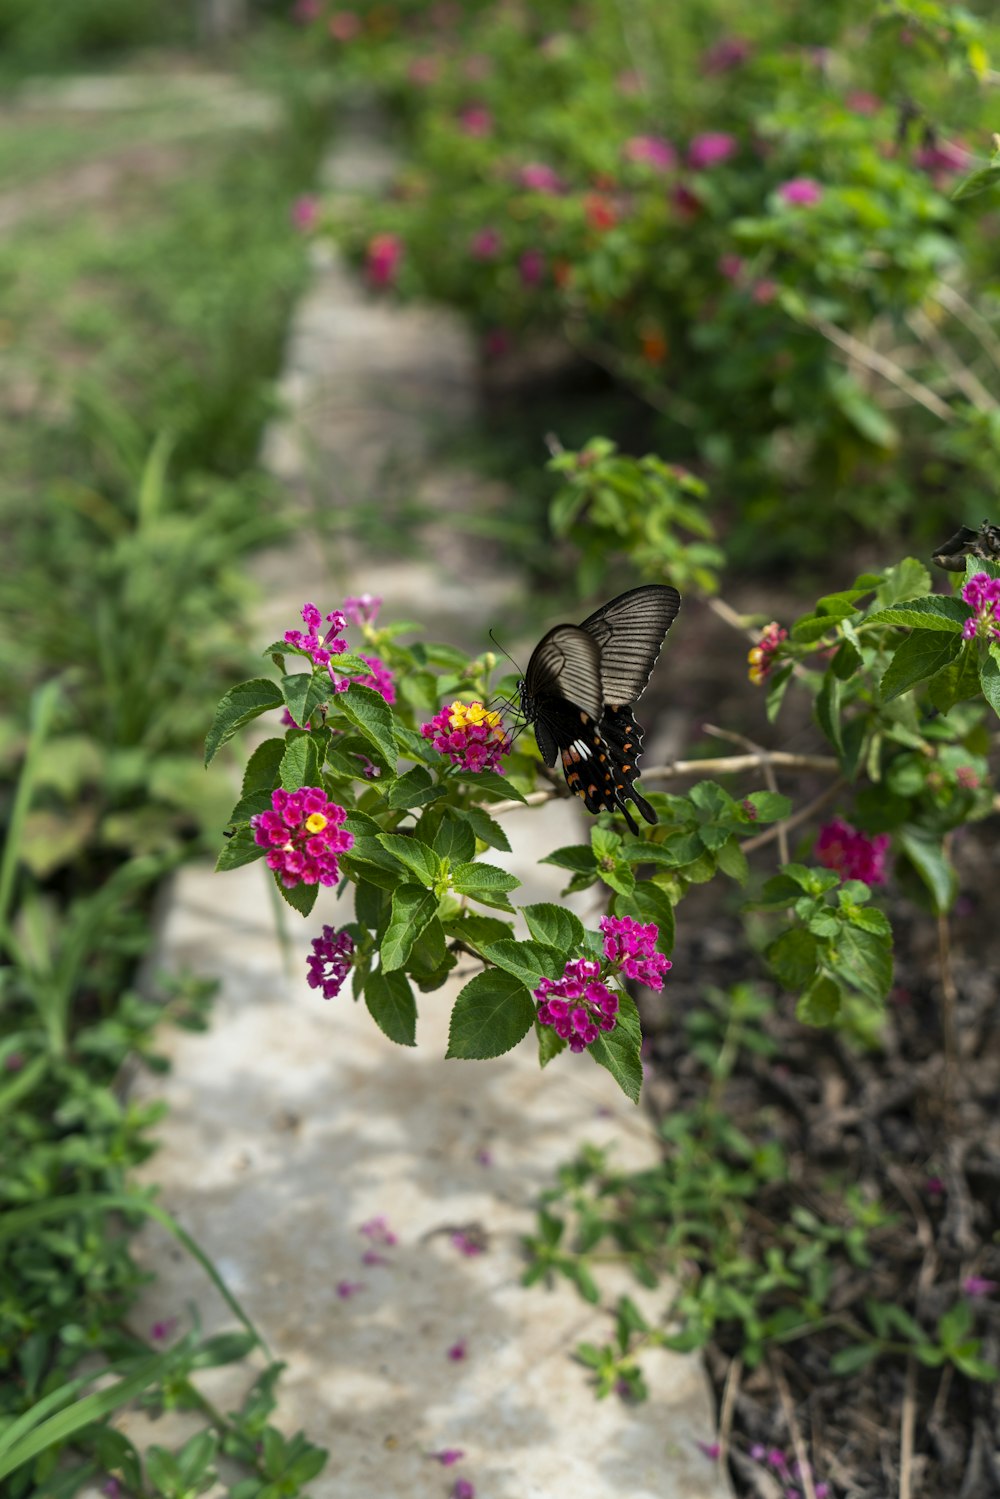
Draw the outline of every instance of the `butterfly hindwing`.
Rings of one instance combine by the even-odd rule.
[[[966,558],[1000,562],[1000,528],[986,520],[978,531],[964,525],[933,554],[932,559],[938,566],[950,571],[965,572]]]
[[[681,598],[675,589],[664,585],[644,585],[612,599],[577,626],[561,624],[547,633],[532,653],[521,689],[521,703],[527,721],[533,725],[542,760],[552,767],[559,755],[568,785],[591,812],[620,811],[634,835],[639,830],[625,803],[630,798],[648,823],[658,820],[652,806],[635,790],[643,734],[631,710],[647,684],[668,629],[678,611]]]

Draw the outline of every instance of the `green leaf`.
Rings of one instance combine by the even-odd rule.
[[[294,791],[306,786],[317,786],[319,779],[319,755],[316,742],[308,732],[294,732],[289,736],[280,767],[280,779],[282,788],[287,791]]]
[[[452,1011],[447,1058],[485,1059],[502,1055],[518,1044],[531,1029],[535,1016],[535,1006],[525,986],[508,972],[495,969],[476,976],[460,991]]]
[[[929,684],[928,696],[932,705],[942,714],[947,714],[955,704],[978,696],[981,688],[979,652],[975,642],[963,641],[962,653],[947,667],[938,673]]]
[[[452,886],[457,893],[468,895],[482,903],[506,910],[513,909],[505,893],[519,886],[521,882],[514,876],[495,866],[474,861],[456,865],[452,871]]]
[[[417,885],[407,883],[397,887],[392,893],[392,915],[380,948],[383,973],[387,973],[403,966],[417,937],[424,927],[437,913],[438,902],[434,894]]]
[[[336,711],[346,717],[378,750],[394,774],[398,758],[391,710],[380,694],[371,688],[352,682],[347,691],[336,695],[335,704]]]
[[[506,778],[492,771],[486,771],[475,773],[460,770],[456,772],[456,777],[461,780],[478,795],[498,800],[514,800],[525,804],[525,796]]]
[[[320,888],[319,884],[310,884],[300,883],[290,887],[284,885],[276,872],[273,877],[275,886],[285,903],[304,917],[312,913]]]
[[[477,839],[496,850],[508,852],[512,849],[503,827],[482,808],[474,807],[466,809],[452,808],[451,813],[469,823]]]
[[[827,1027],[834,1024],[840,1013],[842,998],[839,986],[828,975],[821,975],[810,986],[798,1001],[796,1008],[796,1017],[802,1023],[820,1027]]]
[[[470,823],[456,814],[456,810],[449,807],[439,814],[432,815],[441,817],[436,829],[430,839],[435,853],[442,859],[448,859],[452,866],[472,861],[475,856],[475,836]]]
[[[815,701],[816,716],[822,731],[840,756],[844,752],[841,735],[841,709],[842,683],[830,669],[824,675],[822,685]]]
[[[1000,666],[991,654],[984,657],[980,666],[980,681],[983,693],[987,701],[997,715],[1000,716]]]
[[[271,738],[258,745],[251,755],[246,767],[243,778],[241,792],[242,797],[247,797],[256,792],[265,791],[269,792],[277,785],[280,765],[287,744],[283,738]]]
[[[281,687],[285,704],[296,725],[304,730],[319,707],[329,702],[333,695],[333,686],[326,672],[304,672],[287,675],[282,678]]]
[[[444,924],[449,935],[465,942],[482,954],[492,944],[512,936],[512,927],[510,923],[497,918],[466,910],[459,916],[453,917]]]
[[[961,181],[951,194],[952,202],[958,202],[980,194],[1000,185],[1000,161],[994,160],[991,164],[970,174]]]
[[[747,858],[739,842],[733,835],[728,840],[717,852],[717,863],[720,870],[741,885],[746,885],[749,875],[749,867]]]
[[[638,1104],[642,1085],[641,1036],[637,1011],[632,997],[624,993],[620,998],[618,1023],[612,1031],[600,1033],[588,1050],[594,1061],[609,1071],[622,1090],[632,1102]]]
[[[766,715],[769,722],[774,722],[780,710],[785,694],[794,674],[794,663],[788,662],[774,670],[771,675],[766,681]]]
[[[412,989],[405,975],[401,971],[385,972],[380,970],[371,974],[365,984],[364,995],[366,1006],[378,1026],[389,1039],[402,1046],[414,1046],[417,1011]]]
[[[909,826],[900,830],[897,836],[899,844],[930,893],[937,913],[942,914],[950,909],[958,890],[957,876],[946,854],[940,838],[924,835]]]
[[[429,848],[414,835],[395,833],[382,833],[376,836],[382,847],[407,868],[425,886],[432,887],[441,876],[441,861],[435,852]]]
[[[225,842],[219,854],[215,867],[217,872],[226,872],[243,866],[266,856],[267,850],[256,843],[252,832],[249,827],[238,829],[236,833]]]
[[[874,1343],[852,1345],[834,1354],[830,1361],[831,1372],[840,1376],[846,1376],[859,1372],[874,1360],[878,1353],[878,1346]]]
[[[935,630],[918,630],[901,642],[881,680],[881,691],[884,702],[890,701],[921,681],[926,680],[953,661],[962,649],[962,636]]]
[[[877,607],[882,608],[908,601],[929,593],[931,586],[931,576],[923,562],[909,556],[885,571],[884,579],[878,580],[876,599]]]
[[[757,813],[757,821],[768,823],[784,819],[791,815],[792,803],[790,798],[782,794],[765,790],[750,793],[746,800],[753,806]]]
[[[593,849],[586,845],[575,845],[561,848],[539,860],[540,864],[549,864],[578,873],[596,873],[596,861]]]
[[[565,965],[565,951],[537,941],[521,941],[505,938],[487,947],[483,953],[486,958],[511,975],[530,990],[537,987],[542,977],[553,979],[561,976]]]
[[[836,949],[837,971],[849,979],[853,985],[869,998],[878,1002],[885,998],[891,985],[893,968],[891,949],[882,937],[849,924],[842,931]]]
[[[212,725],[206,738],[205,751],[205,765],[210,764],[218,751],[241,728],[262,713],[282,706],[284,700],[278,686],[268,679],[252,679],[239,684],[226,693],[217,706]]]
[[[815,937],[808,932],[799,928],[794,928],[785,932],[768,947],[766,956],[780,982],[788,991],[798,991],[806,988],[814,976],[817,963],[817,943]]]
[[[876,624],[900,625],[915,629],[950,632],[960,634],[964,623],[970,614],[969,607],[956,597],[935,594],[883,609],[867,617],[865,621],[866,626]]]
[[[674,908],[666,894],[659,886],[651,881],[638,881],[633,891],[626,895],[616,894],[613,900],[613,914],[617,916],[629,916],[643,924],[654,923],[658,929],[656,948],[667,956],[673,949],[675,938],[675,919]]]
[[[532,935],[539,942],[554,948],[567,955],[574,949],[581,948],[584,941],[584,927],[579,918],[565,907],[549,903],[538,903],[520,908]]]
[[[424,805],[438,799],[446,794],[445,788],[435,784],[429,771],[422,766],[414,766],[394,782],[390,788],[387,799],[388,804],[392,809],[401,810]]]

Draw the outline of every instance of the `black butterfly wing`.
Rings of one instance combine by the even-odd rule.
[[[1000,561],[1000,528],[985,520],[978,532],[967,526],[962,526],[932,555],[932,559],[938,566],[950,571],[961,572],[965,570],[966,557],[990,561]]]
[[[579,627],[592,635],[600,648],[600,657],[603,703],[617,707],[634,704],[645,689],[661,649],[666,633],[680,608],[680,594],[668,585],[651,584],[632,589],[610,601],[585,619]]]
[[[580,717],[596,724],[603,710],[600,649],[592,636],[578,626],[560,625],[548,632],[533,650],[521,689],[522,707],[528,722],[534,724],[536,739],[544,762],[552,767],[556,762],[557,754],[575,738],[582,727]]]
[[[626,798],[630,798],[648,823],[655,824],[658,819],[654,809],[634,787],[639,773],[638,764],[643,742],[643,732],[629,706],[619,708],[606,708],[600,724],[600,734],[609,756],[616,803],[625,816],[633,832],[638,832],[624,805]]]

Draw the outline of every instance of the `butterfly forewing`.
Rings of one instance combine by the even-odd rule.
[[[589,812],[620,810],[633,834],[639,830],[625,803],[630,798],[648,822],[656,822],[654,809],[635,789],[643,734],[630,709],[647,684],[667,631],[679,609],[680,595],[667,585],[647,585],[622,594],[590,615],[580,626],[560,625],[550,631],[533,651],[521,690],[522,707],[528,722],[532,723],[544,763],[554,765],[558,754],[569,788],[582,798]]]
[[[599,645],[603,699],[606,704],[621,705],[634,703],[645,689],[663,643],[664,637],[680,608],[680,595],[674,588],[664,585],[645,585],[622,594],[599,609],[582,622],[580,628],[592,635]]]

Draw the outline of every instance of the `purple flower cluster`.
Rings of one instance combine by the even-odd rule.
[[[382,603],[382,598],[366,592],[359,596],[350,596],[344,599],[343,612],[347,619],[357,625],[368,623],[374,623]]]
[[[816,858],[823,866],[839,873],[842,879],[859,880],[870,886],[886,884],[886,857],[890,841],[888,833],[869,837],[840,818],[835,818],[821,828],[815,847]]]
[[[601,965],[596,959],[578,959],[567,962],[562,978],[557,980],[543,978],[534,993],[539,1002],[537,1014],[540,1024],[552,1026],[560,1038],[568,1042],[572,1051],[580,1052],[597,1040],[599,1033],[613,1030],[617,1022],[618,998],[600,980]]]
[[[749,670],[748,674],[751,681],[756,685],[762,685],[770,674],[773,666],[772,658],[777,654],[782,643],[788,637],[788,632],[776,622],[772,622],[764,628],[758,642],[748,653]]]
[[[997,607],[1000,602],[1000,578],[993,578],[985,573],[976,573],[969,578],[962,589],[962,599],[973,608],[974,614],[965,621],[962,631],[963,638],[969,640],[979,637],[987,639],[1000,639],[1000,622],[997,617]]]
[[[347,641],[339,635],[346,627],[347,621],[344,614],[337,609],[325,615],[325,621],[331,628],[321,637],[319,632],[324,619],[316,605],[306,602],[300,612],[308,631],[290,630],[285,632],[284,639],[287,644],[296,646],[305,651],[317,666],[328,666],[332,656],[344,653],[347,648]]]
[[[302,883],[332,886],[338,881],[339,871],[336,855],[348,851],[354,843],[353,835],[341,829],[346,817],[345,809],[330,802],[321,787],[305,787],[291,793],[280,788],[272,791],[272,810],[257,814],[250,819],[256,843],[269,850],[266,860],[268,867],[277,873],[286,889]]]
[[[656,991],[663,988],[663,974],[672,968],[672,962],[654,949],[659,930],[655,923],[641,924],[628,916],[620,918],[609,916],[602,919],[600,926],[605,935],[604,958],[628,977],[643,983]]]
[[[378,692],[389,705],[393,705],[396,700],[393,672],[379,660],[363,653],[361,657],[371,668],[372,673],[338,678],[335,684],[335,692],[345,692],[352,682],[372,689]]]
[[[324,925],[321,936],[312,940],[312,953],[307,960],[309,988],[321,988],[324,999],[330,1000],[338,995],[351,968],[354,942],[347,930],[338,931],[328,925]]]
[[[473,772],[486,770],[504,774],[501,756],[509,751],[510,742],[499,713],[485,708],[481,701],[468,704],[456,701],[441,709],[430,722],[421,726],[422,737],[433,740],[436,749],[442,754],[447,754],[454,765]]]

